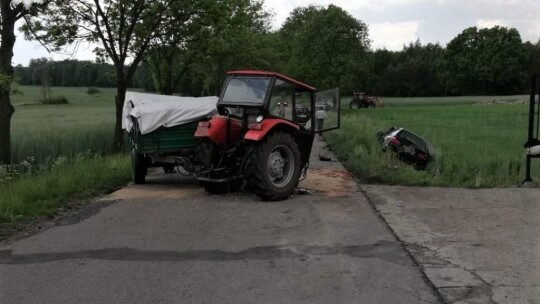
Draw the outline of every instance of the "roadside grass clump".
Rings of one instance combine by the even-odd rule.
[[[68,200],[77,200],[109,192],[126,183],[130,178],[130,163],[127,155],[116,155],[103,157],[95,155],[90,157],[82,155],[71,159],[66,159],[60,163],[51,167],[47,170],[42,170],[34,174],[24,174],[15,179],[0,184],[0,223],[5,228],[13,224],[38,216],[49,216],[55,213],[57,207]]]
[[[67,104],[69,103],[68,99],[64,96],[62,95],[58,95],[60,96],[52,96],[47,98],[43,98],[39,100],[39,102],[45,105],[54,105]]]
[[[92,87],[90,88],[88,88],[86,92],[89,95],[93,95],[100,94],[101,92],[98,88]]]
[[[341,128],[324,136],[334,151],[363,182],[425,186],[488,187],[500,187],[517,186],[523,181],[525,168],[525,151],[523,147],[527,133],[528,109],[526,105],[508,105],[477,107],[466,105],[438,106],[424,106],[390,107],[368,110],[344,111]],[[398,160],[393,153],[383,153],[376,137],[376,131],[387,129],[392,126],[403,127],[422,137],[436,148],[438,154],[425,171],[416,171],[410,166]],[[540,178],[540,163],[534,162],[533,174]]]

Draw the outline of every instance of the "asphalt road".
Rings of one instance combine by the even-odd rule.
[[[152,174],[147,185],[131,185],[85,208],[78,214],[59,220],[56,226],[33,236],[0,247],[0,303],[131,303],[434,303],[438,303],[438,298],[411,258],[374,211],[339,162],[320,162],[313,160],[308,179],[300,186],[313,190],[311,194],[297,194],[287,201],[269,203],[260,201],[249,192],[219,196],[208,195],[191,180],[172,175]],[[314,156],[325,152],[317,138]]]

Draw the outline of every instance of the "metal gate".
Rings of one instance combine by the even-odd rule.
[[[526,173],[525,182],[532,182],[531,173],[531,162],[533,158],[540,158],[540,139],[539,135],[540,127],[540,104],[539,100],[540,92],[540,74],[532,75],[531,82],[531,88],[529,108],[529,120],[528,139],[524,146],[527,150],[526,161]]]

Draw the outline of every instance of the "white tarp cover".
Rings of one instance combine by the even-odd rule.
[[[199,97],[183,97],[131,92],[127,91],[123,109],[123,113],[122,128],[129,132],[133,127],[132,117],[136,118],[138,123],[141,134],[147,134],[161,127],[171,127],[197,121],[209,115],[217,113],[216,105],[218,100],[217,96]]]

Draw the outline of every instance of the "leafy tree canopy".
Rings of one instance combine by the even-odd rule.
[[[366,24],[356,19],[342,9],[334,5],[326,7],[311,6],[296,8],[287,19],[285,23],[279,32],[284,42],[289,59],[286,64],[287,72],[297,77],[322,88],[340,85],[346,90],[351,90],[367,82],[370,76],[367,52],[370,48],[370,42],[368,38],[368,28]]]
[[[520,35],[516,29],[497,26],[489,29],[479,29],[475,27],[468,28],[448,43],[445,58],[445,69],[452,84],[461,94],[479,93],[484,94],[503,94],[519,91],[520,80],[523,76],[521,68],[526,59]]]

